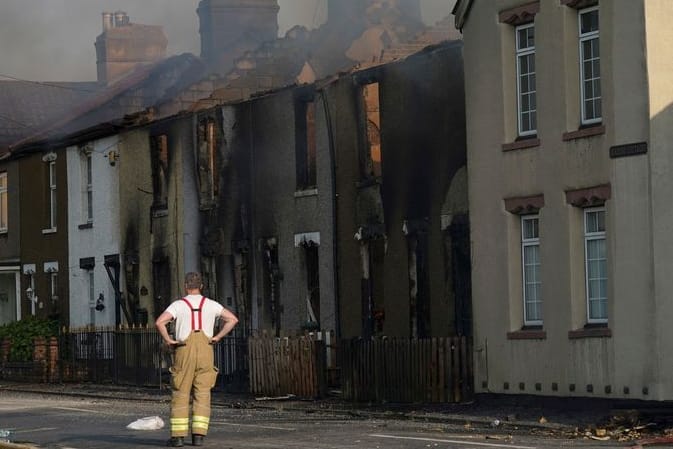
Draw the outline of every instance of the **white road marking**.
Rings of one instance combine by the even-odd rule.
[[[429,442],[434,442],[456,444],[470,445],[484,447],[500,448],[523,449],[536,449],[534,446],[526,446],[508,445],[487,443],[473,442],[461,440],[452,440],[429,438],[397,436],[393,435],[371,434],[370,437],[392,439],[409,440]]]
[[[251,427],[264,429],[275,430],[296,431],[296,428],[291,428],[271,426],[258,425],[250,424],[245,424],[235,423],[220,421],[211,421],[210,424],[226,425],[231,426]]]
[[[13,432],[16,433],[26,433],[31,432],[29,433],[38,432],[42,432],[47,431],[58,430],[58,428],[52,427],[44,427],[46,428],[27,429],[17,430]]]

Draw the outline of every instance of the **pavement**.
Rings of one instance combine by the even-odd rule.
[[[331,414],[363,419],[393,419],[452,424],[475,429],[484,428],[503,433],[524,432],[572,437],[583,436],[589,437],[600,436],[599,429],[610,433],[628,431],[639,427],[639,433],[634,438],[640,438],[644,432],[649,436],[667,435],[673,427],[673,407],[649,403],[623,402],[593,399],[503,395],[477,395],[472,402],[457,404],[399,404],[395,403],[375,404],[352,403],[342,400],[335,390],[328,398],[317,400],[300,400],[292,396],[274,398],[253,396],[248,394],[232,394],[214,390],[212,398],[213,406],[246,409],[263,409],[301,411],[310,414]],[[0,381],[0,390],[36,394],[134,401],[170,402],[170,391],[166,389],[84,383],[49,384]],[[32,446],[0,442],[0,449],[26,449]]]

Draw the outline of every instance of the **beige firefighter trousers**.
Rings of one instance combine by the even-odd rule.
[[[209,338],[201,331],[192,331],[184,345],[176,348],[173,366],[170,368],[172,392],[171,411],[171,437],[182,437],[187,436],[189,428],[189,413],[190,397],[193,390],[192,425],[192,434],[206,435],[208,431],[211,408],[211,389],[215,384],[218,372],[214,364],[214,357],[213,346],[209,344]]]

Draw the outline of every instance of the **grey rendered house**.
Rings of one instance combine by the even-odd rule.
[[[671,400],[673,388],[669,380],[673,359],[667,343],[672,337],[668,318],[673,311],[670,297],[673,287],[668,268],[673,242],[670,231],[671,104],[673,97],[670,81],[671,29],[666,20],[673,14],[673,3],[660,0],[543,0],[534,2],[510,0],[488,2],[460,0],[455,7],[456,25],[464,34],[469,198],[473,265],[472,273],[475,351],[475,389],[484,392]]]

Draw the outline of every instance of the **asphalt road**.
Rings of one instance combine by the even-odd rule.
[[[573,439],[560,439],[524,433],[514,435],[494,434],[488,429],[466,429],[459,425],[394,420],[351,418],[336,414],[274,409],[242,409],[215,407],[211,419],[211,428],[204,447],[227,449],[268,448],[318,449],[377,448],[406,449],[435,448],[466,449],[544,449],[572,447],[588,449],[630,447],[624,444],[606,443]],[[169,435],[167,428],[154,431],[133,431],[125,428],[129,423],[140,418],[157,415],[168,423],[169,407],[166,403],[101,399],[78,398],[0,391],[0,429],[12,429],[15,442],[36,444],[39,448],[78,449],[163,447]]]

